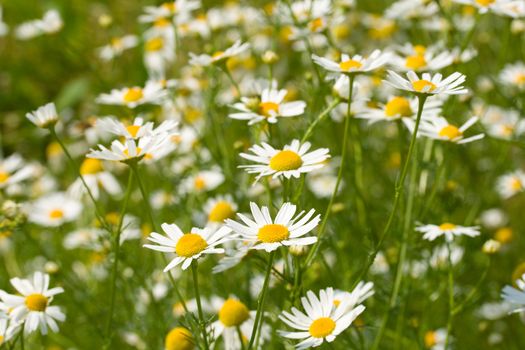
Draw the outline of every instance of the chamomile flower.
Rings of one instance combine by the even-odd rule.
[[[224,249],[218,246],[231,239],[231,229],[225,226],[216,230],[209,228],[192,228],[189,233],[183,233],[177,225],[164,223],[161,226],[167,237],[153,231],[149,236],[148,240],[156,244],[146,244],[144,247],[157,251],[175,254],[175,258],[165,267],[164,272],[168,271],[182,263],[181,269],[184,270],[188,268],[193,260],[199,259],[203,255],[224,253]]]
[[[251,245],[246,244],[246,242],[237,242],[233,249],[226,249],[225,256],[220,259],[217,265],[213,267],[212,271],[214,274],[223,272],[236,266],[247,256],[248,256]]]
[[[121,191],[121,187],[118,181],[110,172],[104,171],[102,161],[94,158],[86,158],[82,163],[80,167],[80,173],[94,198],[98,199],[100,195],[99,189],[102,188],[109,194],[113,196],[118,195]],[[75,198],[79,198],[88,191],[85,187],[80,178],[77,178],[69,188],[68,193]]]
[[[407,118],[411,119],[416,118],[418,110],[418,98],[416,97],[409,98],[401,96],[391,96],[388,100],[386,104],[379,104],[373,108],[367,107],[362,110],[362,112],[355,115],[356,118],[366,119],[373,123],[379,121],[394,121]],[[441,113],[442,100],[437,99],[428,99],[422,114],[422,119],[432,119]]]
[[[238,39],[232,46],[228,48],[223,51],[218,51],[210,55],[205,54],[197,55],[190,52],[190,64],[197,66],[209,66],[213,64],[217,64],[223,62],[231,57],[236,56],[244,52],[250,48],[250,43],[243,43]]]
[[[197,173],[184,179],[181,185],[181,190],[185,193],[200,193],[214,190],[223,183],[225,179],[224,174],[220,170],[216,169],[210,170],[204,170]]]
[[[254,145],[249,150],[254,154],[240,153],[241,157],[260,164],[252,165],[243,165],[239,168],[245,168],[248,173],[253,174],[257,173],[256,181],[265,176],[271,176],[274,178],[282,176],[288,179],[292,177],[298,178],[303,173],[307,173],[320,168],[324,166],[325,160],[329,158],[329,150],[325,148],[318,149],[309,153],[308,151],[312,145],[308,142],[301,144],[299,140],[294,140],[288,145],[284,146],[282,150],[276,149],[266,143],[259,145]]]
[[[395,2],[385,10],[384,17],[387,19],[394,19],[403,20],[419,18],[427,18],[436,15],[439,11],[439,7],[435,3],[424,0],[400,0]]]
[[[515,63],[506,65],[499,75],[499,79],[502,84],[509,86],[514,87],[520,90],[525,89],[525,64],[522,62],[517,62]]]
[[[422,120],[418,132],[418,136],[423,136],[438,140],[461,144],[472,142],[483,138],[485,134],[479,134],[465,138],[464,133],[468,128],[478,121],[478,117],[472,117],[459,127],[449,123],[444,117],[435,117],[428,119]],[[414,132],[415,122],[411,119],[403,120],[411,132]]]
[[[25,22],[16,27],[15,32],[16,37],[21,40],[28,40],[41,35],[46,34],[52,34],[57,32],[61,30],[63,26],[63,22],[59,12],[55,10],[49,10],[43,15],[42,19],[38,19]]]
[[[503,3],[509,2],[509,0],[453,0],[453,2],[471,6],[477,8],[480,13],[487,13],[488,11],[492,11],[497,10],[499,6]]]
[[[30,120],[32,123],[41,128],[47,128],[52,126],[56,124],[58,120],[58,114],[54,103],[49,103],[45,105],[40,107],[36,110],[30,113],[26,113],[26,118]]]
[[[139,117],[135,118],[131,125],[127,125],[110,117],[98,119],[95,125],[102,130],[129,139],[137,139],[146,136],[153,136],[167,133],[172,135],[176,133],[178,123],[172,120],[167,120],[163,122],[155,129],[153,122],[144,122],[143,118]]]
[[[58,332],[58,325],[56,321],[64,322],[65,316],[58,306],[50,306],[54,296],[64,291],[61,287],[49,288],[49,275],[39,272],[35,272],[31,280],[27,279],[13,278],[10,281],[13,287],[17,290],[17,294],[12,294],[4,293],[0,294],[0,298],[11,310],[9,314],[11,320],[16,323],[24,322],[24,333],[29,334],[39,329],[42,334],[47,334],[49,328],[54,332]]]
[[[399,49],[400,53],[394,54],[389,61],[392,65],[401,70],[406,71],[414,71],[418,72],[425,71],[434,71],[439,70],[450,65],[454,62],[454,56],[452,53],[445,50],[440,50],[441,52],[437,53],[421,45],[415,45],[407,44],[409,45]]]
[[[273,86],[262,90],[260,98],[254,98],[242,97],[240,102],[233,104],[231,107],[240,112],[228,114],[231,119],[248,120],[248,126],[265,120],[269,123],[277,123],[279,117],[293,117],[303,114],[307,104],[303,101],[283,102],[288,92],[286,89],[278,89]]]
[[[207,216],[208,224],[213,225],[222,224],[226,219],[230,219],[234,217],[237,210],[237,206],[233,199],[229,194],[225,196],[219,196],[212,198],[208,199],[204,206],[204,210]]]
[[[144,137],[137,140],[131,139],[127,139],[123,142],[116,140],[113,141],[109,149],[102,145],[98,145],[99,150],[93,149],[85,156],[88,158],[124,162],[135,160],[156,160],[163,157],[173,150],[175,146],[172,141],[172,136],[166,133],[157,135]]]
[[[320,346],[324,341],[333,342],[337,336],[349,327],[352,323],[366,308],[362,305],[358,305],[354,307],[349,307],[349,304],[353,302],[352,298],[345,298],[336,306],[335,294],[332,288],[328,288],[319,292],[319,297],[311,291],[306,292],[306,297],[302,297],[301,300],[305,313],[294,307],[291,309],[291,313],[283,311],[279,318],[287,325],[297,330],[292,332],[284,331],[278,331],[279,335],[286,338],[303,340],[296,345],[296,349],[303,349]]]
[[[32,166],[25,163],[22,157],[18,154],[13,154],[8,157],[4,159],[0,159],[0,189],[4,189],[8,187],[19,183],[35,175],[36,175],[36,169]]]
[[[319,214],[314,217],[315,210],[311,209],[307,214],[303,211],[296,215],[296,206],[290,203],[284,203],[281,207],[274,220],[271,218],[268,207],[259,207],[251,201],[250,206],[253,220],[240,213],[237,214],[244,224],[235,221],[231,219],[226,219],[226,225],[240,235],[239,239],[248,244],[250,249],[265,250],[269,252],[273,251],[282,246],[290,246],[294,245],[298,246],[315,244],[317,237],[313,236],[302,237],[312,230],[319,224],[320,218]]]
[[[56,192],[44,196],[29,204],[27,208],[28,220],[39,225],[49,227],[56,227],[72,221],[78,218],[82,210],[82,204],[64,193]]]
[[[469,227],[461,226],[447,222],[437,225],[430,224],[417,226],[415,230],[424,234],[423,239],[427,240],[432,241],[439,237],[444,236],[447,242],[452,242],[455,236],[460,236],[465,235],[471,237],[475,237],[480,235],[479,226],[473,226]]]
[[[512,312],[520,312],[525,311],[525,274],[515,281],[517,288],[508,285],[503,288],[501,296],[507,302],[511,303],[514,307]]]
[[[486,110],[481,120],[487,130],[487,133],[497,138],[508,139],[522,135],[525,131],[525,120],[521,118],[519,112],[511,109],[507,110],[494,106],[489,106]]]
[[[500,177],[497,181],[496,188],[502,198],[507,199],[517,194],[525,191],[525,173],[521,170],[516,170],[516,171],[506,174]]]
[[[144,9],[144,14],[139,17],[139,21],[145,23],[155,23],[162,19],[167,19],[175,16],[176,20],[180,20],[185,19],[190,16],[191,12],[201,7],[201,3],[200,0],[178,0],[174,1],[168,1],[163,3],[159,6],[146,6]]]
[[[366,73],[379,68],[387,63],[391,55],[388,53],[383,53],[379,50],[375,50],[367,58],[360,55],[355,55],[351,57],[346,54],[342,54],[340,62],[336,62],[326,58],[320,57],[314,54],[312,58],[314,62],[329,71],[337,73],[348,74]]]
[[[444,79],[440,73],[433,75],[427,73],[423,73],[421,79],[418,76],[414,71],[409,71],[406,75],[409,80],[405,79],[396,73],[389,70],[387,78],[384,82],[395,88],[417,94],[434,95],[442,94],[451,95],[456,95],[465,94],[469,91],[461,85],[467,79],[464,75],[458,72],[456,72]]]
[[[99,104],[116,105],[123,105],[129,108],[134,108],[143,104],[158,104],[165,98],[167,93],[162,84],[155,82],[147,82],[144,88],[138,87],[138,86],[121,89],[114,89],[108,94],[104,93],[98,96],[96,100]]]
[[[445,347],[447,336],[447,330],[443,328],[440,329],[427,331],[424,336],[424,343],[426,348],[432,350],[446,350]]]
[[[110,43],[98,49],[98,56],[103,60],[108,61],[112,60],[116,57],[120,56],[123,52],[129,49],[133,48],[137,46],[139,42],[138,37],[134,35],[125,35],[121,37],[115,37],[111,39]]]

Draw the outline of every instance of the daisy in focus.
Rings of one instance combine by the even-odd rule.
[[[249,174],[257,174],[256,181],[265,176],[271,176],[275,178],[282,176],[288,179],[292,177],[298,178],[303,173],[307,173],[320,168],[324,166],[324,162],[329,158],[329,150],[325,148],[318,149],[309,153],[308,151],[312,145],[308,142],[301,144],[299,140],[294,140],[288,145],[284,146],[282,150],[276,149],[266,143],[259,145],[254,145],[249,150],[254,154],[240,153],[241,157],[260,164],[252,165],[241,165],[240,168],[244,168]]]
[[[250,43],[243,43],[238,39],[232,46],[228,48],[223,51],[218,51],[210,55],[205,54],[197,55],[190,52],[190,64],[197,66],[209,66],[213,64],[217,64],[225,62],[228,59],[234,56],[236,56],[246,51],[250,48]]]
[[[317,64],[327,70],[335,73],[348,74],[352,74],[365,73],[377,69],[386,64],[390,57],[390,53],[383,53],[379,50],[375,50],[367,58],[360,55],[355,55],[351,57],[346,54],[341,55],[341,59],[339,63],[326,58],[315,55],[312,55],[312,60]]]
[[[355,299],[351,298],[345,298],[336,304],[335,294],[333,288],[328,288],[319,291],[319,297],[311,291],[306,292],[306,297],[301,297],[301,302],[306,313],[304,313],[296,308],[292,308],[291,313],[283,311],[279,318],[287,325],[297,330],[292,332],[286,331],[278,331],[279,335],[286,338],[303,340],[294,346],[297,349],[303,349],[320,346],[325,341],[330,343],[334,341],[339,334],[346,330],[361,313],[365,310],[365,306],[361,305],[355,305]],[[350,307],[351,303],[356,306]]]
[[[451,95],[456,95],[465,94],[469,91],[461,85],[465,82],[466,78],[463,74],[456,72],[444,79],[440,73],[433,75],[427,73],[423,73],[421,79],[418,76],[414,71],[409,71],[406,75],[408,80],[394,72],[389,70],[387,78],[384,82],[389,85],[395,88],[417,94],[430,95],[436,95],[440,94]]]
[[[503,288],[501,295],[505,301],[510,303],[514,305],[512,312],[520,312],[525,311],[525,274],[515,281],[515,283],[518,288],[513,287],[508,285]]]
[[[29,204],[27,207],[28,220],[39,225],[49,227],[57,227],[69,222],[73,221],[79,217],[82,211],[82,204],[64,193],[59,192],[46,195]]]
[[[417,226],[415,230],[419,232],[424,233],[423,238],[427,240],[432,241],[444,235],[447,242],[452,242],[456,236],[464,236],[475,237],[480,235],[479,227],[477,226],[466,227],[453,224],[449,222],[438,225],[429,224]]]
[[[268,208],[264,206],[259,208],[255,203],[251,202],[250,207],[253,220],[242,214],[237,214],[242,223],[229,219],[226,220],[226,225],[239,235],[239,239],[246,243],[251,249],[264,250],[268,252],[272,252],[282,246],[304,246],[313,244],[317,241],[317,237],[313,236],[302,237],[314,229],[320,223],[320,215],[313,216],[316,210],[312,209],[307,213],[302,211],[296,215],[296,206],[290,203],[284,203],[274,219],[272,219]]]
[[[57,321],[63,322],[66,319],[59,307],[50,305],[55,295],[65,292],[62,287],[49,288],[49,275],[39,272],[35,272],[32,279],[27,279],[13,278],[9,281],[16,290],[17,294],[0,293],[0,298],[10,310],[9,317],[15,324],[24,323],[24,333],[29,334],[39,329],[42,334],[47,334],[49,328],[54,332],[59,332]]]
[[[143,247],[162,252],[175,254],[175,258],[164,268],[164,272],[168,271],[180,264],[182,269],[185,270],[190,266],[193,260],[199,259],[202,255],[213,254],[223,254],[225,249],[217,247],[231,239],[231,229],[224,226],[216,230],[209,228],[192,228],[189,233],[183,233],[177,225],[164,223],[161,226],[167,237],[153,231],[149,236],[148,240],[156,244],[147,244]]]
[[[426,120],[422,120],[418,132],[418,136],[422,136],[437,140],[446,141],[458,144],[462,144],[472,142],[484,138],[484,134],[479,134],[465,138],[464,133],[466,130],[478,121],[478,117],[471,117],[469,120],[459,127],[449,123],[444,117],[434,117]],[[404,121],[412,134],[415,128],[415,122],[411,119],[405,119]]]
[[[165,98],[167,93],[161,83],[148,81],[144,88],[138,86],[119,89],[114,89],[109,93],[103,93],[96,98],[97,103],[109,105],[122,105],[132,109],[143,104],[159,104]]]
[[[36,110],[30,113],[26,113],[26,118],[30,120],[32,123],[41,128],[46,128],[51,127],[57,123],[58,119],[58,114],[54,103],[49,103],[45,105],[40,107]]]
[[[497,181],[496,188],[501,197],[505,199],[512,197],[517,194],[525,191],[525,173],[521,170],[516,170],[516,171],[506,174],[500,177]]]

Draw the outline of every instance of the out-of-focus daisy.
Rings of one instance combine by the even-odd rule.
[[[363,109],[362,112],[355,115],[356,118],[367,119],[371,123],[379,121],[394,121],[407,118],[412,119],[416,118],[418,110],[418,101],[417,97],[408,98],[401,96],[391,96],[386,104],[378,104],[378,106],[373,108],[368,107]],[[441,111],[442,101],[438,99],[428,99],[422,114],[422,119],[431,119],[439,115]]]
[[[525,17],[525,3],[520,0],[510,0],[503,2],[497,2],[494,8],[494,12],[503,15],[511,17],[516,19]],[[513,24],[515,23],[517,22],[513,22]]]
[[[345,74],[365,73],[376,69],[384,65],[390,58],[390,53],[383,53],[379,50],[375,50],[367,58],[360,55],[355,55],[351,57],[346,54],[342,54],[340,62],[336,62],[326,58],[320,57],[316,55],[312,55],[313,61],[328,71]]]
[[[240,112],[228,114],[231,119],[248,120],[248,125],[252,125],[261,121],[266,120],[270,123],[276,123],[279,117],[291,117],[303,114],[307,104],[303,101],[283,102],[288,92],[286,89],[279,89],[272,87],[263,90],[259,98],[254,98],[242,97],[241,102],[233,104],[232,107]]]
[[[496,106],[489,106],[483,114],[480,120],[486,128],[489,135],[499,138],[508,139],[522,135],[525,131],[525,120],[521,118],[519,112],[511,109],[505,110]]]
[[[210,55],[205,54],[197,55],[190,52],[190,64],[198,66],[206,66],[223,62],[231,57],[236,56],[244,52],[250,48],[250,43],[242,43],[238,39],[232,46],[228,48],[223,51],[218,51]]]
[[[317,237],[313,236],[302,237],[317,226],[320,220],[320,215],[313,217],[315,210],[311,209],[307,214],[303,210],[295,216],[296,212],[296,206],[290,203],[284,203],[281,207],[274,220],[271,218],[268,207],[264,206],[260,208],[251,201],[250,206],[253,220],[240,213],[237,214],[244,224],[235,221],[230,219],[226,219],[226,225],[240,235],[240,239],[248,244],[251,249],[265,250],[269,252],[273,251],[282,246],[303,245],[309,245],[313,244],[317,241]]]
[[[32,123],[41,128],[45,128],[50,127],[57,123],[58,119],[58,114],[54,103],[49,103],[40,107],[36,110],[30,113],[27,113],[26,116]]]
[[[220,273],[232,268],[237,265],[248,255],[251,245],[248,245],[244,242],[237,241],[235,246],[231,249],[227,249],[224,257],[221,258],[216,266],[213,267],[212,272],[215,273]]]
[[[480,233],[478,226],[473,226],[469,227],[461,226],[446,222],[439,225],[435,225],[431,224],[423,225],[416,227],[416,231],[424,233],[423,239],[427,240],[432,241],[439,237],[444,236],[447,242],[452,242],[455,236],[460,236],[465,235],[471,237],[477,237]]]
[[[422,120],[418,132],[418,136],[423,136],[438,140],[451,142],[459,144],[472,142],[483,138],[485,134],[478,134],[470,137],[464,138],[464,132],[471,126],[478,121],[478,117],[472,117],[460,127],[448,123],[446,119],[442,117],[435,117],[428,119]],[[415,122],[411,119],[405,119],[404,121],[411,132],[414,132]]]
[[[497,181],[496,188],[502,198],[507,199],[517,194],[525,191],[525,173],[521,170],[516,170],[516,171],[506,174],[500,177]]]
[[[427,331],[424,336],[424,341],[425,347],[431,350],[446,350],[445,347],[446,340],[447,336],[447,330],[442,328],[440,329]]]
[[[508,285],[503,288],[501,296],[506,301],[514,305],[512,312],[520,312],[525,311],[525,274],[515,281],[515,283],[518,288],[513,287]]]
[[[82,210],[82,204],[64,193],[58,192],[46,195],[29,204],[27,208],[27,213],[29,221],[44,226],[51,227],[55,227],[74,220],[79,217]]]
[[[165,73],[174,60],[176,49],[175,50],[176,43],[175,34],[173,26],[168,24],[159,27],[155,27],[149,30],[144,34],[145,38],[144,49],[144,62],[149,74],[150,78],[157,79],[163,79],[166,75]]]
[[[148,6],[144,7],[144,14],[139,17],[139,21],[145,23],[157,23],[162,20],[166,20],[174,17],[176,21],[186,19],[190,16],[191,12],[201,7],[201,3],[200,0],[177,0],[175,1],[168,1],[163,3],[159,6]]]
[[[145,88],[137,87],[138,86],[121,89],[114,89],[108,94],[104,93],[98,96],[96,100],[99,104],[116,105],[123,105],[129,108],[134,108],[143,104],[159,104],[166,96],[167,92],[161,84],[157,82],[150,81],[146,83]]]
[[[177,256],[165,267],[164,272],[168,271],[181,263],[183,271],[188,268],[193,260],[199,259],[204,254],[219,254],[224,253],[224,249],[216,247],[231,239],[231,228],[224,226],[217,230],[210,228],[199,229],[193,227],[189,233],[184,234],[176,224],[170,224],[164,223],[161,226],[167,237],[153,231],[147,239],[156,244],[146,244],[144,247],[162,252],[173,253]]]
[[[165,350],[193,350],[195,347],[195,342],[192,334],[187,328],[181,327],[175,327],[166,335],[165,342]]]
[[[125,51],[129,49],[133,48],[137,46],[139,42],[138,37],[134,35],[123,35],[125,36],[112,38],[109,44],[99,48],[97,53],[102,60],[109,61],[121,55]]]
[[[218,197],[208,199],[204,206],[204,210],[207,215],[207,219],[209,224],[222,224],[226,219],[230,219],[234,217],[237,210],[237,206],[233,199],[229,194],[225,196],[216,196]]]
[[[49,275],[39,272],[35,272],[31,280],[27,279],[13,278],[10,281],[12,285],[17,291],[18,294],[1,293],[0,298],[6,305],[11,310],[9,314],[11,320],[17,323],[24,322],[24,333],[29,334],[35,331],[39,328],[42,334],[47,334],[49,328],[54,332],[58,332],[58,325],[56,321],[64,322],[65,316],[57,306],[50,306],[54,296],[64,291],[61,287],[49,288]]]
[[[518,62],[506,65],[499,75],[499,80],[505,85],[517,88],[521,90],[525,88],[525,64],[522,62]]]
[[[57,32],[61,30],[63,26],[63,22],[60,15],[58,11],[54,10],[48,10],[44,15],[42,19],[33,20],[23,23],[16,27],[15,32],[16,37],[21,40],[27,40],[43,34],[51,34]]]
[[[301,144],[299,140],[293,140],[291,144],[284,146],[282,150],[275,149],[271,146],[265,143],[252,146],[249,150],[254,154],[241,153],[240,156],[246,159],[259,163],[255,165],[243,165],[239,168],[245,168],[248,173],[257,173],[256,182],[262,177],[273,175],[273,178],[283,176],[288,179],[291,177],[299,178],[302,173],[307,173],[320,168],[324,166],[324,161],[329,158],[328,149],[322,148],[308,153],[308,151],[312,145],[308,142]]]
[[[421,80],[414,71],[409,71],[406,75],[409,80],[405,79],[396,73],[389,70],[387,78],[386,83],[394,88],[418,94],[434,95],[443,94],[454,95],[465,94],[469,91],[461,85],[467,79],[464,75],[458,72],[456,72],[444,79],[441,74],[432,75],[428,73],[423,73]]]
[[[384,13],[384,17],[388,19],[394,19],[401,20],[421,18],[427,18],[435,15],[439,12],[439,8],[436,3],[423,0],[400,0],[393,3],[386,9]]]
[[[144,122],[143,118],[139,117],[135,118],[131,125],[127,125],[110,117],[98,119],[96,125],[100,129],[113,134],[127,138],[136,139],[146,136],[152,136],[167,133],[172,135],[176,133],[176,129],[178,125],[177,121],[169,120],[164,121],[155,129],[153,122]]]
[[[303,349],[320,346],[325,341],[330,343],[334,341],[337,336],[349,327],[352,323],[366,308],[362,305],[358,305],[352,308],[348,308],[349,304],[353,302],[350,298],[342,300],[337,306],[334,293],[333,288],[328,288],[319,292],[319,298],[311,291],[306,292],[306,297],[301,298],[302,305],[306,313],[302,312],[295,307],[291,309],[291,313],[283,311],[279,318],[287,325],[297,330],[292,332],[284,331],[278,331],[279,335],[286,338],[303,340],[296,345],[296,349]]]
[[[13,154],[8,157],[4,159],[0,159],[0,189],[3,189],[21,182],[27,179],[32,176],[36,175],[36,170],[33,166],[25,164],[25,163],[21,156],[17,154]]]
[[[508,3],[510,1],[508,0],[451,0],[454,2],[466,5],[471,6],[478,9],[479,13],[486,13],[489,11],[497,11],[499,7],[500,6],[504,3]]]
[[[408,45],[399,49],[400,53],[392,55],[389,61],[392,65],[401,70],[406,71],[414,71],[418,72],[425,71],[434,71],[439,70],[450,65],[454,62],[454,56],[452,53],[445,50],[441,50],[437,53],[421,45],[412,46],[411,44],[406,44]]]
[[[225,178],[223,173],[219,170],[204,170],[195,174],[184,179],[181,185],[181,189],[186,193],[199,193],[213,190],[223,183]]]
[[[91,193],[95,199],[98,199],[100,194],[99,188],[101,187],[108,193],[113,196],[118,195],[121,191],[121,187],[118,181],[110,172],[104,171],[102,161],[94,158],[87,158],[82,163],[80,167],[80,172]],[[80,178],[77,178],[69,188],[68,193],[75,198],[79,198],[88,191],[85,187]]]

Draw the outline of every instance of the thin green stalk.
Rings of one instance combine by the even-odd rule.
[[[112,270],[111,290],[110,295],[110,300],[109,317],[107,323],[105,332],[106,338],[106,343],[104,347],[107,350],[111,344],[112,337],[113,319],[115,305],[116,293],[116,284],[118,272],[118,266],[120,255],[120,237],[122,230],[123,221],[131,192],[133,176],[132,172],[130,172],[128,177],[128,181],[126,189],[125,196],[123,201],[117,229],[115,236],[114,243],[115,255]]]
[[[318,123],[325,119],[334,108],[341,102],[339,98],[336,98],[325,108],[308,128],[301,140],[301,144],[307,141],[311,136],[314,130]]]
[[[209,348],[206,330],[204,317],[202,309],[201,300],[199,289],[198,276],[198,264],[197,260],[193,260],[191,264],[193,279],[195,295],[198,310],[199,320],[199,325],[201,329],[204,345],[205,350],[208,350]]]
[[[239,338],[241,349],[241,350],[245,350],[245,346],[243,337],[242,332],[239,326],[237,326],[236,329]]]
[[[350,128],[351,138],[351,142],[353,150],[354,160],[354,183],[356,191],[355,199],[359,225],[363,228],[367,227],[366,223],[367,219],[366,210],[363,198],[363,190],[364,186],[363,173],[362,147],[359,138],[359,129],[357,124],[358,120],[352,120]]]
[[[450,337],[452,329],[452,325],[454,314],[454,287],[453,272],[453,268],[451,254],[451,250],[450,243],[447,242],[448,256],[448,280],[449,302],[449,313],[447,325],[447,331],[445,341],[444,350],[447,350],[450,342]]]
[[[272,251],[269,256],[269,258],[262,290],[259,296],[256,314],[253,327],[252,332],[248,346],[247,350],[251,350],[253,347],[255,342],[258,337],[259,323],[262,322],[262,315],[264,308],[265,299],[268,289],[271,276],[272,267],[275,255],[275,251]]]
[[[232,84],[235,88],[238,96],[239,98],[241,95],[241,91],[239,86],[235,80],[234,80],[232,75],[231,74],[231,73],[226,65],[226,63],[225,63],[221,66],[221,70],[224,72],[228,79]]]
[[[24,334],[25,328],[25,323],[23,323],[21,331],[21,338],[20,336],[21,342],[21,350],[24,350],[25,348]]]

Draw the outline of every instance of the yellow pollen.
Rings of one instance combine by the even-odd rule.
[[[462,136],[463,134],[456,126],[452,125],[447,125],[439,131],[439,136],[448,138],[449,140],[453,140],[457,138]]]
[[[95,174],[100,172],[104,169],[102,167],[102,163],[99,159],[87,158],[82,162],[80,169],[80,174],[84,175]]]
[[[284,150],[279,152],[270,159],[269,166],[270,168],[276,171],[282,171],[295,170],[299,168],[303,163],[301,157],[296,153],[292,151],[288,150]]]
[[[163,17],[160,17],[154,21],[154,26],[159,28],[160,27],[165,27],[169,25],[170,25],[170,21]]]
[[[385,105],[385,112],[386,116],[391,117],[399,115],[403,117],[407,117],[412,116],[413,112],[411,108],[409,100],[403,97],[394,97]]]
[[[161,7],[173,13],[176,11],[176,6],[175,2],[166,2],[161,5]]]
[[[136,147],[136,153],[135,157],[141,153],[142,149],[140,147]],[[129,158],[130,156],[129,151],[130,150],[126,149],[122,152]],[[146,156],[148,156],[146,153],[145,158],[149,158]],[[150,157],[151,159],[151,156]]]
[[[48,300],[44,295],[40,294],[29,294],[25,299],[25,304],[30,311],[42,312],[46,310],[48,302]]]
[[[189,330],[183,327],[176,327],[170,331],[167,335],[165,339],[165,350],[193,350],[195,347],[193,336]]]
[[[450,223],[444,223],[440,225],[439,224],[439,229],[442,230],[452,230],[457,227],[455,226],[457,225]]]
[[[420,92],[430,92],[434,91],[437,87],[436,85],[431,82],[427,80],[420,80],[412,82],[412,85],[415,91]],[[429,87],[428,89],[426,88]]]
[[[63,218],[64,214],[64,212],[60,209],[54,209],[49,212],[49,217],[52,219],[59,219]]]
[[[210,212],[208,217],[209,221],[216,222],[222,222],[228,218],[232,218],[235,214],[235,212],[232,207],[228,202],[224,201],[220,201],[215,204],[215,205]]]
[[[308,26],[311,32],[316,32],[320,30],[324,27],[324,22],[322,18],[320,17],[313,20],[308,23]]]
[[[324,338],[329,335],[333,332],[336,326],[336,323],[330,318],[326,317],[322,317],[317,319],[310,325],[309,330],[309,332],[313,338]]]
[[[414,51],[416,55],[424,55],[426,52],[426,47],[422,45],[416,45],[413,47],[413,51]]]
[[[346,71],[348,71],[352,69],[358,69],[362,67],[362,64],[359,62],[355,60],[350,59],[342,62],[339,65],[341,70]]]
[[[127,127],[126,128],[126,129],[130,135],[134,138],[136,137],[139,130],[140,130],[141,126],[137,125],[131,125]]]
[[[511,179],[510,186],[513,189],[511,190],[519,191],[523,189],[523,184],[521,180],[519,178],[515,177]]]
[[[476,3],[481,6],[486,7],[487,7],[495,2],[495,0],[476,0]]]
[[[341,301],[336,299],[336,300],[333,301],[334,305],[337,307],[340,305]]]
[[[235,299],[230,298],[225,301],[218,314],[218,319],[227,327],[235,327],[239,326],[246,321],[249,317],[249,311],[247,307],[241,302]]]
[[[7,182],[7,180],[8,180],[10,176],[9,173],[8,173],[4,171],[0,170],[0,184]]]
[[[288,228],[282,225],[278,224],[267,224],[260,228],[258,232],[257,236],[260,241],[264,243],[274,243],[283,241],[289,237],[289,232]]]
[[[179,256],[188,258],[200,253],[207,247],[207,243],[200,235],[192,233],[187,233],[180,238],[175,247],[175,251]]]
[[[134,88],[129,88],[124,95],[124,97],[123,97],[125,102],[135,102],[139,100],[143,97],[143,93],[142,89],[137,87],[132,87]]]
[[[197,176],[194,181],[194,186],[197,190],[201,190],[205,188],[206,184],[206,183],[203,177],[201,176]]]
[[[213,52],[212,57],[213,59],[217,59],[221,58],[221,56],[225,53],[222,51],[218,51],[214,53]]]
[[[154,37],[156,38],[149,39],[145,44],[145,50],[151,52],[153,52],[161,50],[164,46],[164,42],[163,38],[159,37]]]
[[[429,331],[425,333],[424,340],[425,346],[428,348],[430,348],[437,344],[436,335],[437,334],[433,331]]]
[[[272,102],[261,102],[259,105],[259,109],[260,113],[267,117],[271,115],[273,111],[273,113],[278,113],[279,107],[280,106],[276,103]]]
[[[416,70],[426,67],[427,63],[425,57],[421,55],[412,55],[414,56],[409,56],[406,58],[405,65],[408,68]]]

